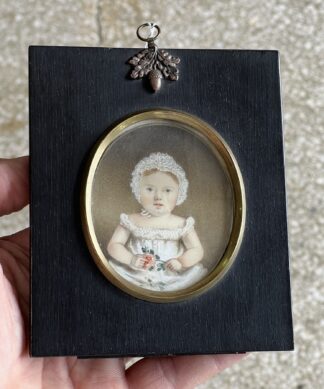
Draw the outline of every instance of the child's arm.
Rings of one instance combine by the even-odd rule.
[[[155,264],[152,259],[149,260],[140,255],[133,255],[130,251],[125,248],[125,245],[130,235],[130,231],[123,227],[124,226],[119,225],[114,232],[114,233],[107,246],[107,250],[110,255],[116,260],[131,267],[136,268],[143,268],[145,269]]]
[[[198,236],[194,228],[193,228],[184,236],[183,236],[182,240],[187,250],[184,253],[181,257],[177,258],[183,267],[186,268],[190,267],[201,261],[203,257],[204,253],[204,251]]]
[[[124,247],[130,235],[130,231],[120,225],[118,225],[113,234],[108,244],[107,249],[108,253],[116,260],[120,262],[125,264],[130,265],[133,258],[133,254]]]

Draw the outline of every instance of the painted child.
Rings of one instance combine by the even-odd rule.
[[[132,174],[131,187],[136,198],[142,207],[141,213],[127,215],[123,212],[120,216],[120,222],[108,244],[107,248],[109,255],[113,258],[110,262],[111,266],[125,279],[136,285],[152,290],[161,291],[173,291],[185,288],[193,284],[205,276],[208,270],[200,263],[205,253],[194,227],[195,222],[192,217],[185,218],[172,214],[175,207],[183,203],[187,197],[188,182],[184,170],[170,155],[161,153],[154,153],[138,162]]]

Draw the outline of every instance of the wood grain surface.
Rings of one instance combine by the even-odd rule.
[[[142,81],[131,81],[127,77],[130,68],[125,62],[138,50],[128,49],[53,47],[31,47],[29,53],[30,77],[31,224],[32,258],[31,356],[69,355],[88,356],[105,356],[187,354],[200,354],[293,349],[289,272],[283,149],[278,53],[274,51],[213,50],[172,50],[172,54],[181,57],[180,78],[178,82],[164,82],[159,93],[153,95]],[[108,127],[130,114],[146,109],[159,107],[176,109],[196,115],[216,129],[229,145],[239,164],[245,184],[247,203],[247,220],[243,241],[236,261],[224,279],[205,294],[186,302],[167,304],[151,303],[136,299],[122,292],[109,283],[96,267],[87,249],[81,229],[80,210],[80,187],[83,170],[91,148]]]

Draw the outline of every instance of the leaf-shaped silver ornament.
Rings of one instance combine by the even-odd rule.
[[[177,66],[180,62],[180,58],[170,55],[167,51],[159,49],[157,45],[154,42],[160,32],[160,28],[156,24],[150,23],[145,23],[138,27],[137,32],[137,36],[142,40],[148,42],[148,47],[141,51],[131,58],[128,62],[133,68],[130,73],[130,77],[134,79],[139,79],[148,76],[152,88],[154,92],[160,90],[163,78],[175,81],[179,79],[179,71]],[[144,38],[141,34],[141,30],[146,27],[150,27],[151,31],[155,28],[157,32],[155,36]]]

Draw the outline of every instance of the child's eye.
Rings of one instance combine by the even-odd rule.
[[[151,188],[149,187],[146,189],[150,192],[154,189]]]
[[[172,190],[170,189],[166,189],[167,194],[168,193],[172,192]]]

